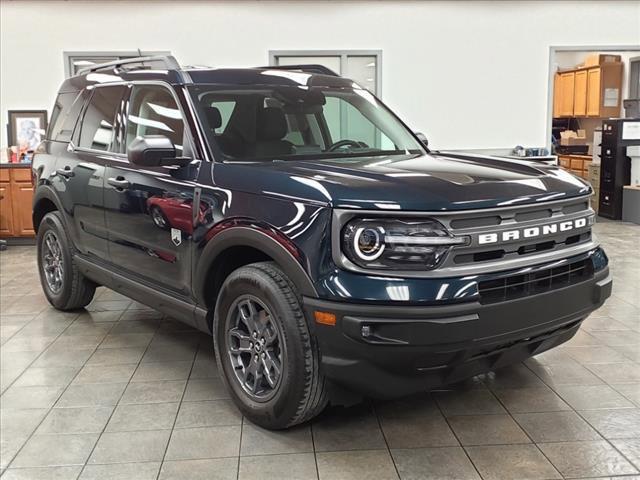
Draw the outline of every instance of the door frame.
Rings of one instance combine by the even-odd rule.
[[[587,52],[598,51],[604,52],[617,51],[621,51],[640,52],[640,45],[585,45],[563,46],[549,46],[548,75],[547,106],[545,140],[545,146],[550,152],[552,143],[551,137],[553,118],[553,100],[554,78],[555,74],[554,67],[556,53],[563,52],[578,52],[583,51]]]

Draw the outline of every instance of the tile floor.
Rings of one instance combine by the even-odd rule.
[[[535,479],[619,477],[640,479],[640,227],[607,221],[595,227],[609,254],[615,283],[614,294],[605,306],[587,319],[578,335],[564,346],[507,369],[481,376],[445,392],[434,392],[392,402],[369,403],[348,409],[331,408],[314,422],[285,432],[267,432],[242,419],[219,381],[209,338],[109,290],[101,289],[85,312],[61,314],[48,306],[39,288],[33,247],[11,247],[0,255],[1,331],[1,441],[0,466],[3,480],[28,479],[299,479]]]

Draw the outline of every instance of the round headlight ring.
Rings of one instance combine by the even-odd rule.
[[[353,250],[360,259],[369,262],[378,259],[383,253],[385,249],[384,237],[385,233],[384,229],[381,227],[376,228],[368,227],[358,227],[353,236]],[[364,240],[369,246],[363,251],[361,244],[361,240]]]

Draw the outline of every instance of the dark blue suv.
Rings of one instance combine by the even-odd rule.
[[[90,303],[97,285],[104,285],[211,334],[221,374],[237,406],[250,420],[268,428],[284,428],[310,419],[329,403],[350,403],[358,396],[393,397],[433,388],[519,361],[560,344],[575,335],[582,321],[611,294],[607,257],[592,234],[594,214],[589,205],[590,185],[558,168],[521,161],[434,152],[370,92],[318,65],[237,69],[181,68],[172,57],[151,57],[101,64],[65,81],[59,91],[46,141],[41,145],[32,165],[36,188],[33,211],[42,286],[50,303],[60,310],[78,309]]]

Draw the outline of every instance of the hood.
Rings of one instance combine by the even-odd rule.
[[[320,160],[280,161],[250,164],[219,163],[214,170],[216,184],[253,193],[326,204],[336,208],[388,210],[436,211],[487,208],[557,200],[584,195],[592,192],[588,184],[560,168],[547,166],[536,162],[481,156],[431,153],[427,155],[417,155]]]

